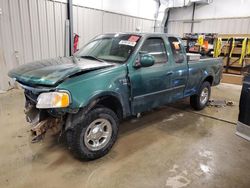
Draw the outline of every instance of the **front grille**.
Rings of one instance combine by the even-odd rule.
[[[37,99],[40,93],[41,94],[43,92],[48,92],[56,90],[54,89],[56,88],[45,87],[39,86],[33,87],[26,85],[22,83],[19,83],[24,90],[24,92],[27,102],[33,102],[31,103],[35,104],[37,103]]]

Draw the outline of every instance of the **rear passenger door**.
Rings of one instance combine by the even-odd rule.
[[[170,46],[172,54],[171,58],[173,66],[172,67],[173,74],[172,78],[171,83],[173,90],[172,100],[170,101],[174,101],[183,98],[184,94],[185,86],[187,85],[188,77],[188,66],[186,57],[186,53],[184,48],[179,39],[175,37],[168,37],[168,39]]]
[[[166,44],[162,37],[155,37],[151,38],[147,38],[143,43],[137,55],[136,61],[138,61],[141,53],[147,53],[153,56],[155,60],[155,64],[153,66],[136,68],[132,66],[129,67],[129,74],[131,85],[131,94],[132,98],[131,105],[133,114],[145,111],[163,104],[169,102],[169,94],[171,87],[171,73],[172,75],[171,67],[168,62],[168,58],[166,50]],[[137,62],[132,62],[135,64]]]

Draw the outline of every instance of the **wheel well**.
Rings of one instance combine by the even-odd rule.
[[[111,96],[110,96],[107,96],[99,98],[98,102],[95,104],[98,105],[104,106],[110,109],[115,112],[117,116],[119,119],[120,121],[123,117],[123,111],[122,106],[118,98],[117,100],[117,97]]]
[[[212,87],[213,81],[213,77],[211,76],[210,76],[206,77],[207,78],[203,81],[205,82],[205,81],[209,82]]]

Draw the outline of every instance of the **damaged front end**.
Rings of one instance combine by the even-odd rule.
[[[61,132],[63,128],[65,120],[65,113],[59,111],[55,109],[50,109],[42,108],[44,109],[37,108],[37,106],[40,94],[45,92],[49,94],[50,90],[33,88],[24,86],[22,85],[24,89],[25,99],[25,109],[24,111],[26,115],[26,119],[29,124],[30,122],[31,128],[32,140],[31,140],[33,143],[38,142],[44,138],[45,134],[49,129],[52,130],[53,134],[57,134]]]
[[[26,119],[31,125],[31,132],[32,136],[33,136],[31,141],[34,143],[39,141],[43,139],[47,130],[51,129],[53,132],[53,134],[57,134],[62,130],[63,124],[63,118],[61,117],[59,118],[53,117],[49,115],[43,116],[42,114],[44,113],[43,110],[37,110],[36,108],[32,108],[30,109],[25,109]]]

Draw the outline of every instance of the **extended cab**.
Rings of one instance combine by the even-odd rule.
[[[220,83],[222,72],[222,60],[218,58],[202,58],[195,61],[191,55],[187,55],[180,39],[176,37],[157,33],[146,34],[140,33],[115,33],[97,36],[71,57],[62,57],[38,61],[23,65],[9,72],[9,76],[19,82],[23,88],[26,100],[25,109],[27,120],[32,125],[33,141],[38,141],[50,127],[55,131],[65,133],[69,147],[76,156],[82,159],[96,159],[106,154],[111,148],[117,137],[119,122],[123,119],[165,104],[171,103],[189,96],[191,105],[195,110],[202,110],[206,105],[210,96],[210,87]]]

